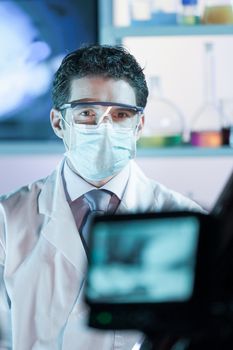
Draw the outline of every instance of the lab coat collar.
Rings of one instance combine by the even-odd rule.
[[[46,180],[38,199],[39,205],[39,212],[49,218],[42,230],[42,233],[48,241],[54,245],[78,270],[84,274],[86,269],[87,257],[78,231],[70,208],[66,199],[61,175],[64,159],[59,164],[57,168]]]

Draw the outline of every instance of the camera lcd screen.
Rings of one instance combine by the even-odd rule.
[[[90,261],[86,289],[86,296],[90,304],[107,303],[115,304],[130,303],[163,303],[188,301],[192,296],[194,287],[195,273],[200,227],[200,220],[194,215],[181,217],[177,216],[148,218],[146,220],[139,217],[121,220],[109,220],[101,221],[101,217],[92,225],[90,244]]]

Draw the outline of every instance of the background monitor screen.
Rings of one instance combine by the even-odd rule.
[[[169,217],[143,220],[115,221],[98,222],[92,226],[91,239],[90,260],[86,293],[88,300],[94,303],[155,303],[180,302],[187,301],[191,298],[193,293],[200,226],[199,218],[193,216],[185,217]]]
[[[0,140],[27,140],[56,139],[49,122],[49,112],[52,105],[51,96],[51,85],[54,73],[57,69],[63,57],[68,53],[84,44],[93,44],[97,42],[97,0],[37,0],[33,1],[25,0],[1,0],[0,5],[0,45],[1,49],[0,64]]]

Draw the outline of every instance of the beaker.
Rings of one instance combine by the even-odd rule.
[[[132,21],[132,23],[136,24],[137,22],[142,23],[147,22],[151,20],[152,9],[152,5],[151,0],[130,0],[129,2],[130,10]]]
[[[145,123],[142,135],[138,143],[139,146],[144,147],[160,147],[180,145],[183,141],[184,122],[182,114],[178,107],[174,103],[168,99],[162,96],[160,76],[152,76],[149,81],[149,90],[150,92],[147,105],[145,109]]]
[[[205,3],[204,10],[202,18],[202,23],[207,24],[229,24],[233,23],[233,12],[232,1],[230,0],[206,0]]]

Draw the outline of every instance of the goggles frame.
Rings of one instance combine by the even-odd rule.
[[[65,120],[64,116],[62,112],[65,110],[70,108],[73,109],[78,106],[83,106],[81,107],[89,106],[87,107],[96,106],[105,106],[110,108],[113,107],[117,107],[122,108],[129,109],[133,110],[138,117],[138,121],[136,124],[136,128],[138,124],[141,116],[142,116],[144,109],[143,107],[126,104],[104,101],[105,102],[99,101],[83,101],[85,102],[79,101],[72,101],[70,102],[62,105],[59,109],[60,113],[61,111],[62,118],[69,126],[69,122]],[[77,123],[77,125],[89,126],[94,127],[98,127],[102,122],[103,118],[100,118],[100,119],[97,124],[90,125],[83,123]],[[104,118],[104,113],[103,116]]]
[[[135,110],[135,112],[139,113],[143,113],[144,109],[143,107],[120,103],[112,102],[104,101],[106,102],[98,101],[83,101],[85,102],[79,101],[72,101],[65,104],[58,108],[58,110],[62,111],[69,108],[74,108],[77,106],[89,106],[94,105],[111,107],[113,106],[125,108],[129,108]]]

